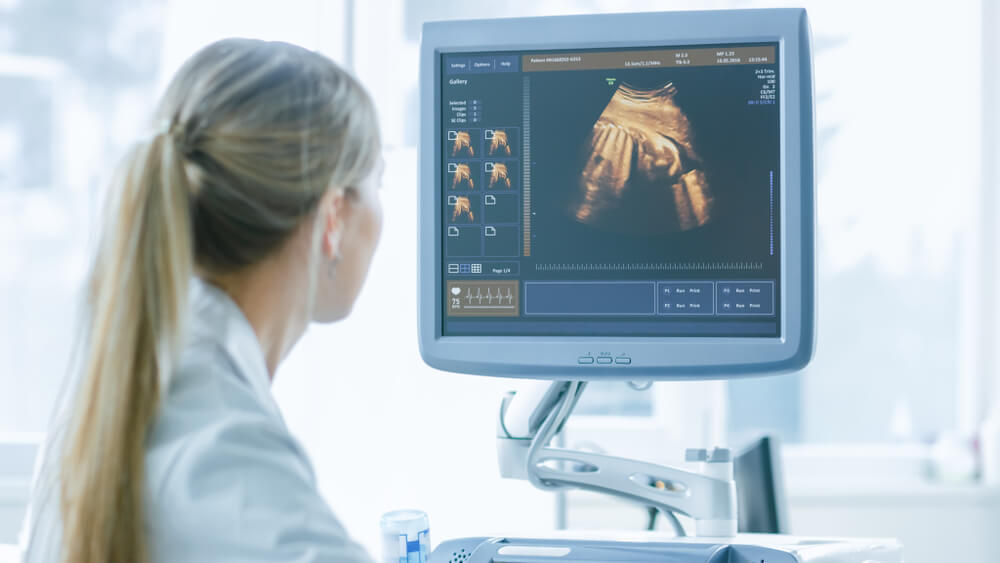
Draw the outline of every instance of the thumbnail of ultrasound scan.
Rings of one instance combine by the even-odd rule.
[[[469,197],[456,197],[455,202],[452,206],[452,214],[451,221],[454,223],[471,223],[475,221],[475,215],[472,209],[472,204]]]
[[[480,156],[480,147],[479,130],[474,130],[460,129],[448,131],[446,141],[446,154],[452,158],[475,158]]]
[[[473,169],[474,165],[470,163],[453,163],[449,165],[450,185],[450,190],[472,190],[476,189],[476,182],[478,178],[474,177]]]
[[[497,162],[498,163],[490,163],[489,169],[489,175],[487,188],[491,190],[510,190],[512,187],[511,175],[506,164]]]
[[[492,157],[510,157],[512,153],[511,147],[512,141],[506,130],[498,129],[486,131],[486,136],[487,156]]]

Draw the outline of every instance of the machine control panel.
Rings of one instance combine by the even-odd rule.
[[[631,365],[632,361],[631,355],[623,354],[612,355],[612,353],[602,352],[596,354],[592,353],[588,353],[577,358],[577,364],[584,365],[599,365],[603,366],[614,365]]]

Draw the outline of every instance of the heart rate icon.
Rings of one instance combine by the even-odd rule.
[[[451,288],[451,293],[456,296],[460,294],[461,292],[461,288],[456,286]]]

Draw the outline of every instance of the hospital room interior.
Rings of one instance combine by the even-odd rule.
[[[1000,11],[995,1],[645,0],[0,0],[0,562],[50,561],[150,561],[360,561],[442,563],[569,561],[984,563],[1000,561],[995,541],[1000,525]],[[290,300],[313,307],[327,297],[315,284],[357,294],[341,311],[306,318],[275,360],[256,323],[258,292],[226,290],[239,273],[212,275],[228,248],[201,241],[233,231],[238,245],[268,238],[233,211],[214,227],[206,215],[244,205],[244,184],[219,188],[212,175],[232,161],[256,171],[275,160],[243,158],[278,138],[293,145],[294,176],[313,183],[329,149],[369,173],[317,194],[295,218],[310,277]],[[180,377],[191,360],[188,328],[236,354],[230,385],[263,401],[249,406],[219,398],[218,429],[265,410],[282,450],[254,434],[243,458],[220,429],[202,459],[163,437],[197,423],[183,414],[203,404],[184,397],[207,384]],[[143,353],[99,345],[145,341],[113,329],[127,314],[149,319],[175,295],[195,308],[172,310],[181,344],[151,331],[143,377],[98,394],[99,374],[125,374]],[[103,445],[103,404],[133,415],[135,385],[153,386],[149,416],[122,428],[145,461],[145,481],[86,450]],[[191,141],[198,124],[241,117],[297,121],[302,141],[260,129],[260,139]],[[199,518],[200,509],[245,532],[188,542],[174,522]],[[253,471],[241,463],[293,470],[309,503],[300,513],[282,475],[231,485]],[[85,487],[122,481],[118,492],[146,512],[116,515]],[[153,235],[186,241],[182,249],[107,264]],[[374,242],[346,226],[371,195],[381,207]],[[45,475],[58,479],[57,533],[46,530]],[[133,196],[164,203],[164,217],[125,216]],[[173,142],[143,175],[119,169],[120,165]],[[175,210],[169,177],[199,183]],[[89,512],[93,505],[108,543],[86,541]],[[182,471],[198,488],[180,490],[161,472]],[[273,500],[283,512],[272,520],[248,513]],[[240,141],[247,149],[229,161],[211,155]],[[333,144],[309,144],[323,127],[337,129]],[[200,204],[211,189],[230,190],[215,207]],[[352,286],[357,246],[370,257]],[[329,119],[293,100],[342,112]],[[270,59],[247,63],[236,57],[242,49]],[[120,225],[133,225],[134,239],[114,239]],[[224,326],[198,315],[228,310]],[[215,101],[229,89],[247,88],[236,100]],[[273,63],[285,69],[248,87]],[[256,257],[294,255],[280,245]],[[332,79],[336,104],[319,95]],[[168,155],[187,160],[167,171]],[[276,295],[296,293],[272,280]]]

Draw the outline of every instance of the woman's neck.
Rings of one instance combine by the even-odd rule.
[[[306,298],[309,289],[298,287],[300,280],[289,274],[292,269],[284,267],[280,259],[266,260],[239,272],[220,276],[212,276],[209,280],[228,294],[242,311],[256,334],[264,356],[269,378],[273,379],[278,366],[303,334],[309,322]]]

